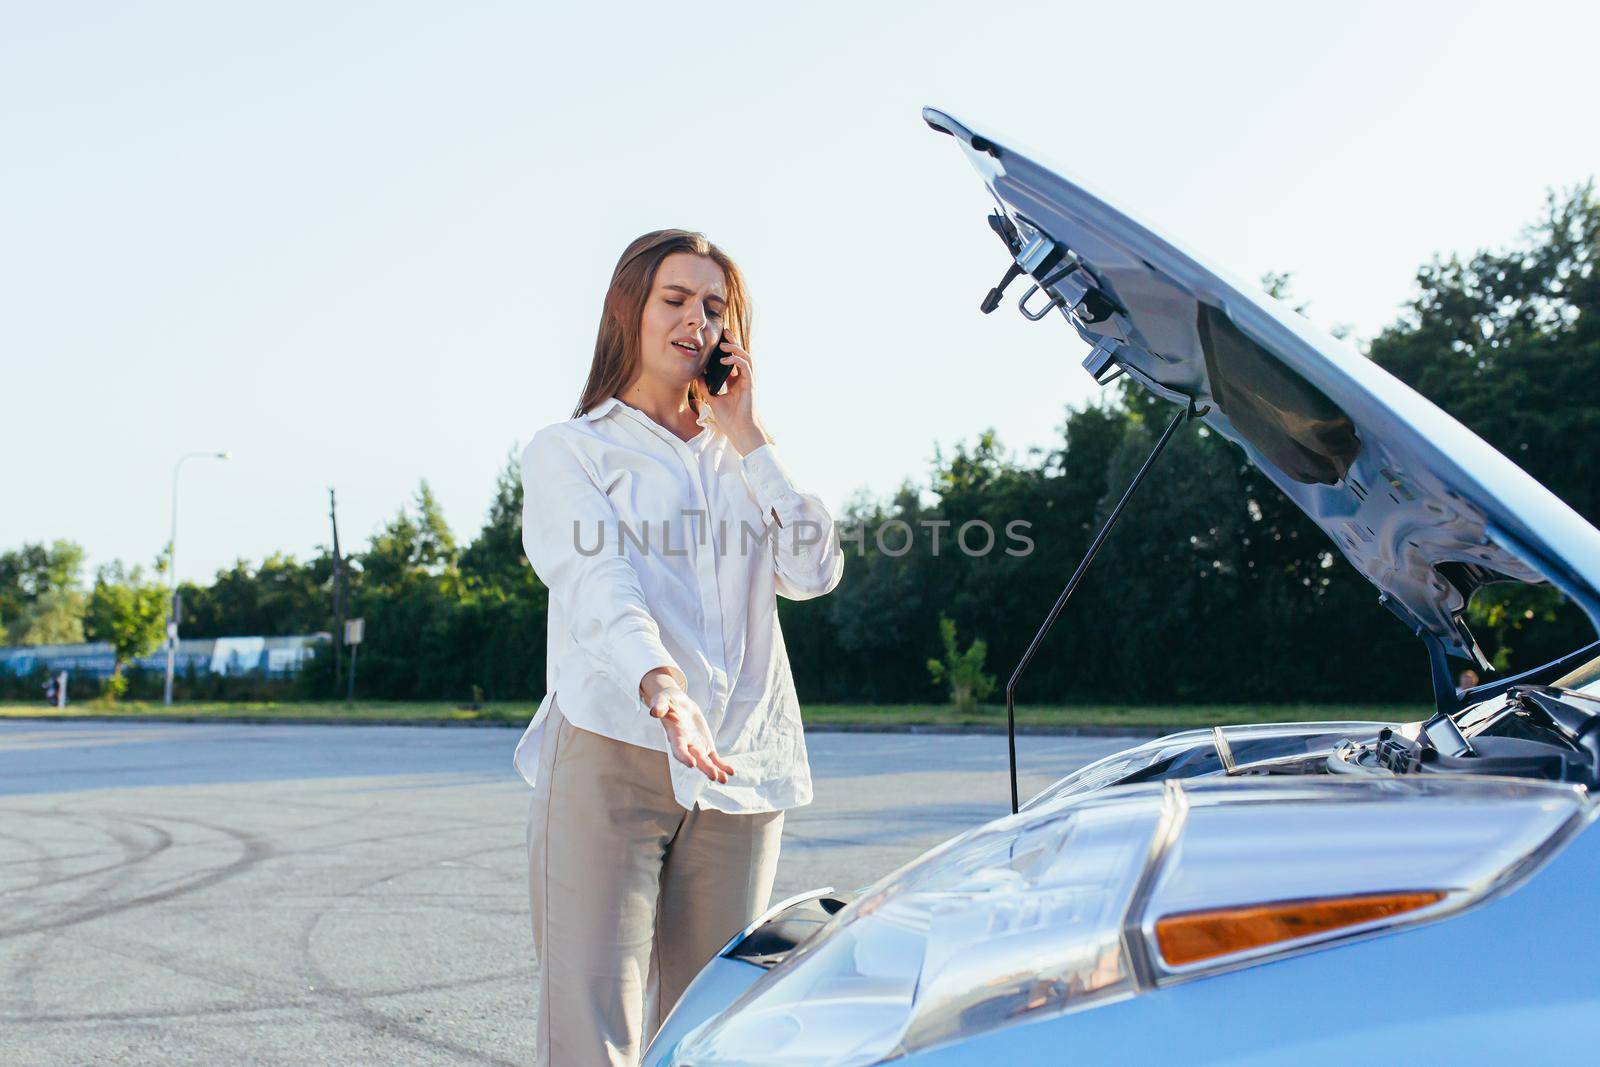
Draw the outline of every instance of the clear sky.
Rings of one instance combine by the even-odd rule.
[[[0,548],[64,536],[84,544],[93,560],[150,561],[167,539],[172,461],[187,450],[232,449],[234,460],[185,467],[179,569],[186,579],[281,549],[303,556],[328,539],[326,487],[338,487],[344,543],[357,547],[427,479],[463,541],[477,531],[506,452],[541,426],[569,417],[588,368],[603,290],[620,249],[642,231],[671,225],[703,230],[742,263],[754,291],[758,406],[796,480],[838,507],[859,489],[886,496],[907,476],[924,482],[934,451],[992,428],[1016,452],[1055,442],[1064,412],[1094,392],[1066,323],[976,311],[1007,259],[984,222],[988,195],[956,147],[919,120],[926,103],[1035,148],[1238,275],[1288,270],[1313,319],[1371,335],[1393,319],[1430,255],[1512,243],[1546,192],[1600,171],[1594,64],[1600,8],[1580,3],[854,3],[800,4],[4,3],[0,17]]]

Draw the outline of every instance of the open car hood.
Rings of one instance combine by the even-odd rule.
[[[1335,542],[1347,557],[1384,595],[1385,603],[1416,631],[1434,634],[1448,652],[1483,662],[1461,616],[1474,589],[1494,581],[1551,582],[1579,603],[1600,630],[1600,532],[1510,460],[1386,371],[1252,285],[1235,280],[1078,182],[1018,151],[1013,142],[985,134],[934,108],[922,113],[931,128],[953,136],[999,203],[990,221],[1022,271],[1043,291],[1023,295],[1029,318],[1058,311],[1093,348],[1084,365],[1103,384],[1124,371],[1160,397],[1195,408],[1204,423],[1233,442]]]

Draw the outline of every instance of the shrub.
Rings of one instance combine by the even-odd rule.
[[[934,683],[947,683],[952,704],[960,711],[974,711],[979,702],[992,693],[996,684],[994,676],[982,673],[987,647],[983,639],[974,639],[965,652],[959,652],[956,639],[956,626],[953,620],[941,613],[939,620],[939,629],[945,653],[944,660],[928,659],[927,667]]]

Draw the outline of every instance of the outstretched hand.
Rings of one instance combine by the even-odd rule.
[[[662,687],[650,705],[650,714],[662,722],[672,756],[685,765],[699,770],[712,780],[725,784],[735,770],[717,754],[711,730],[701,710],[683,689],[676,685]]]

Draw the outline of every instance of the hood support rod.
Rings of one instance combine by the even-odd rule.
[[[1012,674],[1006,686],[1006,700],[1011,808],[1013,815],[1019,811],[1015,733],[1014,697],[1016,686],[1065,604],[1077,587],[1130,500],[1180,425],[1209,411],[1209,406],[1197,410],[1191,398],[1186,408],[1174,417],[1091,542],[1086,552]]]

